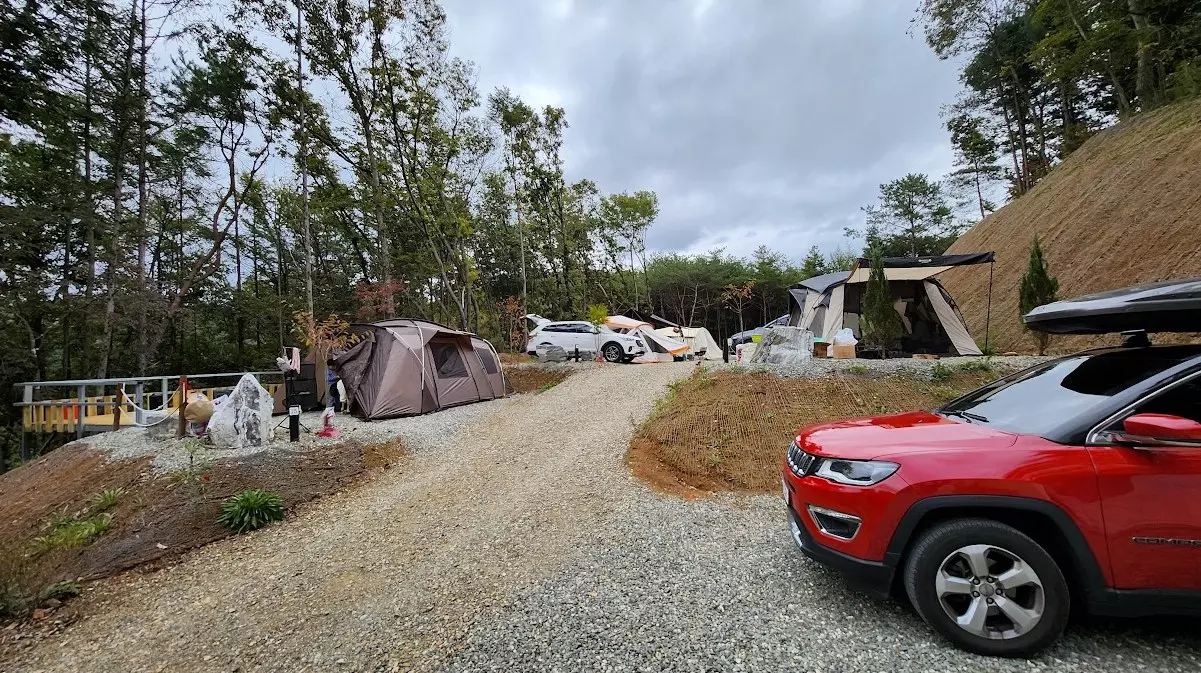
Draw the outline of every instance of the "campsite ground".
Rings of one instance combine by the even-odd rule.
[[[548,392],[483,403],[441,435],[403,423],[394,424],[395,437],[412,453],[398,468],[302,510],[282,525],[205,546],[165,569],[98,582],[79,602],[81,617],[73,624],[33,633],[5,647],[0,669],[62,671],[243,670],[653,670],[666,669],[763,670],[1024,671],[1193,671],[1201,667],[1201,643],[1196,622],[1085,623],[1072,628],[1060,644],[1033,662],[984,659],[949,648],[901,604],[870,600],[795,552],[776,496],[719,494],[689,500],[658,494],[631,475],[624,462],[630,440],[671,387],[686,394],[693,364],[648,366],[589,366]],[[815,385],[803,379],[754,387],[741,371],[713,376],[730,398],[759,397],[765,386]]]

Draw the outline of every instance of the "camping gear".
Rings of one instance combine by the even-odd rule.
[[[349,329],[364,336],[359,343],[333,358],[337,372],[353,401],[352,411],[366,420],[372,420],[431,412],[452,406],[494,399],[505,396],[505,383],[496,352],[490,343],[477,335],[423,320],[411,319],[392,319],[369,324],[353,324]]]
[[[842,345],[836,344],[830,347],[831,355],[833,359],[856,359],[856,349],[855,345]]]
[[[813,356],[816,358],[824,358],[828,357],[828,348],[830,345],[821,339],[815,338],[813,344]]]
[[[834,345],[848,345],[853,346],[859,342],[854,336],[853,331],[849,328],[841,328],[834,336],[833,341]]]
[[[981,351],[972,338],[953,299],[934,277],[955,266],[991,263],[995,255],[989,253],[919,257],[889,257],[882,260],[893,304],[902,319],[904,333],[900,340],[902,349],[909,353],[922,352],[941,354],[980,355]],[[848,329],[858,338],[861,318],[861,303],[870,274],[870,260],[860,259],[852,270],[825,274],[804,280],[789,291],[793,301],[793,310],[788,324],[807,329],[836,346],[835,335],[841,330]],[[847,350],[840,351],[845,358]]]
[[[690,347],[692,354],[699,359],[712,360],[722,360],[722,350],[709,331],[705,327],[695,328],[671,326],[654,330],[674,340],[685,343]]]
[[[687,343],[677,340],[655,330],[651,324],[620,315],[606,317],[605,326],[612,330],[641,337],[646,345],[647,353],[634,359],[634,363],[663,362],[672,362],[678,357],[683,357],[688,351],[690,347]]]
[[[216,408],[208,422],[209,435],[214,445],[219,448],[242,448],[246,446],[261,446],[269,442],[272,436],[271,418],[274,401],[270,393],[258,383],[254,376],[247,374],[242,376],[238,383],[225,401]]]
[[[1023,317],[1023,321],[1029,329],[1056,334],[1100,334],[1133,331],[1154,332],[1201,332],[1201,277],[1153,283],[1086,295],[1071,299],[1058,301],[1035,308]]]

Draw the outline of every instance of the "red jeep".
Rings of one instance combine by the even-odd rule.
[[[926,623],[964,649],[987,655],[1025,656],[1044,648],[1060,637],[1072,608],[1098,615],[1201,614],[1201,346],[1150,346],[1141,332],[1123,346],[1089,351],[1053,360],[995,381],[934,411],[828,423],[800,430],[783,463],[783,490],[795,541],[807,556],[848,573],[879,595],[905,593]],[[1133,322],[1129,310],[1114,323],[1089,298],[1057,303],[1026,321],[1048,331],[1111,331]],[[1201,282],[1191,283],[1193,296],[1201,299]]]

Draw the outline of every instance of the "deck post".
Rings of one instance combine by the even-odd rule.
[[[86,409],[86,385],[79,385],[77,391],[78,404],[76,416],[76,438],[79,439],[83,438],[84,432]]]
[[[169,394],[168,379],[164,376],[161,381],[162,404],[164,413],[169,413]]]
[[[134,411],[134,419],[136,424],[141,424],[145,422],[143,410],[143,405],[146,405],[144,385],[143,381],[140,380],[135,383],[135,398],[137,401]]]

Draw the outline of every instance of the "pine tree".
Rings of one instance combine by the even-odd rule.
[[[871,263],[871,271],[863,299],[861,332],[864,341],[870,345],[886,349],[904,333],[900,316],[892,305],[891,295],[884,269],[882,255],[877,251],[872,251],[870,255]]]
[[[1027,271],[1022,277],[1020,285],[1020,314],[1024,315],[1037,307],[1056,301],[1058,288],[1058,280],[1050,275],[1040,243],[1036,234],[1031,246]],[[1050,340],[1050,335],[1040,331],[1032,331],[1040,355],[1044,355]]]

